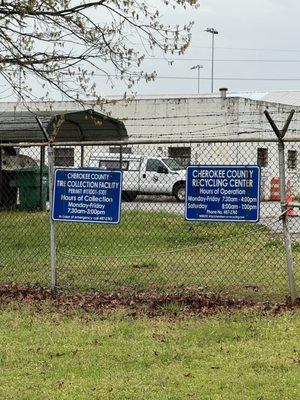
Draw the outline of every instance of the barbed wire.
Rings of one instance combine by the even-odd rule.
[[[129,118],[123,117],[118,118],[124,122],[128,121],[141,120],[150,120],[173,119],[186,118],[209,117],[218,117],[220,116],[225,117],[225,116],[229,118],[232,117],[236,116],[236,117],[248,115],[251,116],[255,116],[264,117],[263,113],[258,111],[259,112],[246,112],[240,111],[242,112],[236,111],[238,112],[228,112],[208,113],[206,112],[194,114],[190,114],[178,115],[179,114],[172,115],[156,116],[150,117],[152,116],[147,116],[131,117]],[[290,111],[280,111],[280,114],[290,114]],[[295,114],[296,114],[300,113],[300,108],[299,110],[295,110]],[[293,106],[291,106],[292,110]]]
[[[248,120],[246,121],[241,121],[227,122],[223,123],[223,122],[218,123],[206,122],[202,122],[200,121],[192,123],[190,122],[187,123],[183,123],[179,122],[175,124],[170,123],[166,124],[158,123],[151,123],[127,124],[126,122],[126,127],[174,127],[195,126],[209,126],[220,127],[224,126],[241,125],[262,125],[261,121],[253,120]],[[263,121],[263,123],[269,126],[267,119],[266,121]],[[299,120],[292,120],[294,121],[299,122]],[[282,122],[284,121],[283,119]]]

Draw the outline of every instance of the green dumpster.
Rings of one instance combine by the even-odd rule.
[[[25,169],[14,171],[15,179],[14,185],[19,189],[19,210],[46,210],[46,204],[48,196],[48,167],[43,165],[42,176],[40,168],[35,168]]]

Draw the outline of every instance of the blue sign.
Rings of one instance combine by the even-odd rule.
[[[119,223],[120,219],[121,199],[121,185],[122,175],[120,171],[111,171],[96,169],[89,169],[82,168],[78,169],[56,169],[54,179],[52,219],[55,221],[78,222],[101,223],[109,223],[114,224]]]
[[[213,165],[209,166],[205,165],[202,166],[191,166],[187,167],[187,183],[185,209],[185,216],[187,220],[207,221],[250,222],[259,222],[260,191],[260,169],[258,166],[236,165]]]

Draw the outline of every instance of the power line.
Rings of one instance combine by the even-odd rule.
[[[276,60],[270,59],[216,59],[213,61],[218,62],[251,62],[272,63],[300,63],[300,60],[285,60],[287,59],[282,60],[274,59]],[[165,57],[148,57],[144,59],[146,60],[163,61],[171,62],[172,61],[193,61],[209,62],[212,60],[209,58],[187,58],[183,57],[179,58],[171,58],[169,59]]]
[[[226,77],[214,77],[214,80],[218,80],[237,81],[300,81],[300,78],[246,78]],[[184,80],[194,80],[198,79],[196,77],[178,76],[156,76],[155,79],[163,79]],[[211,80],[211,78],[209,78],[201,77],[201,80]]]
[[[257,48],[237,47],[221,47],[217,46],[219,47],[215,47],[215,49],[224,50],[230,50],[249,51],[257,51],[276,52],[291,52],[300,53],[300,50],[294,49],[281,49],[261,48]],[[210,51],[211,47],[209,46],[204,46],[190,45],[189,48],[196,48],[209,49]]]
[[[293,82],[300,81],[300,78],[248,78],[226,77],[214,77],[214,80],[218,80],[239,81],[289,81]],[[154,79],[185,80],[197,80],[197,77],[183,76],[161,76],[157,75]],[[119,75],[115,74],[99,74],[95,73],[90,76],[92,77],[97,76],[95,77],[115,78],[119,78]],[[211,80],[211,78],[209,77],[201,77],[201,80]]]
[[[243,51],[256,51],[275,52],[285,52],[283,53],[291,52],[300,53],[300,49],[284,49],[266,48],[262,48],[242,47],[229,47],[215,46],[215,49],[222,50],[231,50],[236,51],[234,50]],[[211,50],[211,46],[202,46],[191,44],[190,44],[188,48],[189,49],[193,48],[202,49],[206,49]],[[136,45],[140,45],[140,43],[133,42],[132,44],[138,46]]]
[[[226,77],[214,77],[214,80],[240,81],[285,81],[296,82],[300,81],[300,78],[258,78]],[[158,75],[154,77],[156,78],[154,79],[182,80],[189,80],[194,81],[198,79],[197,77],[185,76],[162,76]],[[103,77],[107,79],[112,78],[120,78],[120,75],[117,74],[91,73],[86,75],[86,76],[91,78],[96,77]],[[201,80],[211,80],[211,77],[201,77]],[[72,76],[76,75],[77,76],[82,75],[79,73],[73,73]],[[130,74],[133,76],[138,76],[138,74]],[[64,75],[69,76],[69,73]],[[196,59],[199,60],[201,59]]]

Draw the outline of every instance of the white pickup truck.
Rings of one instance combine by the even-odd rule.
[[[138,194],[173,195],[180,202],[185,202],[185,169],[175,159],[162,157],[153,157],[141,155],[126,154],[122,156],[123,185],[122,188],[122,198],[126,201],[134,201]],[[120,170],[120,156],[117,154],[103,153],[101,154],[97,153],[91,155],[89,162],[89,167],[111,170]]]

